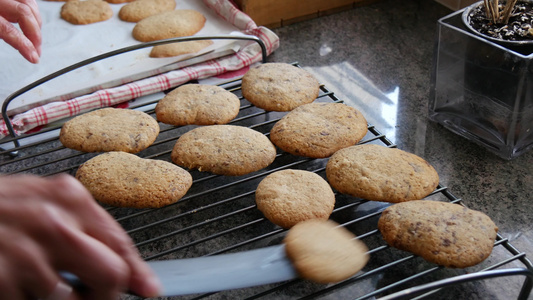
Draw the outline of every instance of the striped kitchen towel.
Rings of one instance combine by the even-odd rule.
[[[211,60],[198,64],[129,83],[121,86],[100,90],[90,94],[63,101],[49,103],[16,115],[11,118],[11,123],[17,135],[27,132],[35,128],[89,111],[98,108],[112,106],[140,97],[169,89],[192,80],[206,78],[241,69],[261,60],[262,54],[260,46],[254,42],[250,42],[233,55]],[[220,17],[234,25],[244,34],[256,36],[264,42],[268,55],[279,47],[279,38],[267,28],[262,26],[258,27],[252,19],[233,5],[230,0],[204,0],[204,4],[217,13]],[[0,138],[7,137],[9,133],[4,120],[0,120]]]

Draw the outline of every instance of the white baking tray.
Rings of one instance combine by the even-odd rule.
[[[132,37],[131,32],[136,23],[124,22],[118,18],[118,13],[123,4],[110,4],[114,12],[111,19],[101,22],[85,25],[73,25],[60,18],[60,10],[64,2],[37,0],[43,21],[42,32],[43,43],[40,63],[35,65],[28,62],[14,49],[4,42],[0,40],[0,59],[1,63],[0,80],[0,100],[4,100],[10,95],[21,88],[53,72],[89,58],[139,43]],[[148,72],[191,57],[191,55],[185,55],[169,58],[150,58],[148,55],[152,48],[145,48],[123,55],[116,56],[93,63],[43,84],[28,92],[14,99],[9,105],[8,112],[11,115],[51,101],[56,101],[59,96],[108,82],[122,79],[135,74]],[[176,0],[177,4],[176,9],[194,9],[203,13],[206,18],[206,25],[196,36],[206,36],[230,34],[238,32],[238,28],[224,20],[200,1],[192,0]],[[237,51],[240,46],[239,42],[228,40],[214,40],[214,44],[200,53],[226,50]]]

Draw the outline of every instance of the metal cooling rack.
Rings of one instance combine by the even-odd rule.
[[[377,228],[377,222],[381,213],[389,204],[364,200],[336,193],[336,205],[331,218],[353,232],[369,246],[371,259],[365,268],[353,277],[337,284],[323,285],[298,279],[276,284],[208,294],[183,296],[175,299],[371,299],[382,297],[386,299],[409,299],[414,298],[445,299],[460,298],[470,290],[481,298],[485,297],[477,293],[489,284],[495,283],[518,299],[527,299],[533,287],[533,266],[524,253],[515,248],[508,239],[498,235],[491,256],[479,265],[465,269],[448,269],[429,263],[418,257],[390,247],[384,242]],[[325,178],[325,166],[328,159],[313,159],[295,156],[279,151],[274,163],[265,169],[244,176],[230,177],[192,171],[193,184],[186,196],[176,203],[159,209],[135,209],[106,207],[107,211],[120,223],[133,239],[145,261],[205,256],[264,247],[282,242],[286,230],[274,225],[264,218],[255,205],[254,194],[257,184],[270,173],[284,169],[301,169],[314,172]],[[11,137],[3,139],[0,144],[13,146],[0,152],[0,174],[27,173],[48,176],[64,172],[74,175],[79,165],[98,154],[80,152],[63,147],[58,139],[59,125],[37,133]],[[268,135],[271,128],[285,113],[269,112],[256,108],[242,97],[240,78],[219,85],[239,96],[241,102],[240,113],[230,124],[248,127]],[[161,131],[154,145],[139,153],[140,157],[170,161],[170,155],[173,145],[180,136],[196,126],[176,127],[160,123]],[[368,125],[368,133],[360,143],[373,143],[391,147],[396,146],[374,126]],[[444,185],[440,185],[427,199],[463,204],[461,199],[455,196]],[[321,86],[317,102],[344,102],[325,86]],[[10,100],[30,89],[45,82],[50,78],[44,78],[6,99],[2,110],[4,117]],[[52,78],[97,60],[104,59],[105,55],[84,62],[48,76]],[[154,109],[155,101],[132,108],[145,111],[155,117]],[[25,142],[29,138],[40,138],[38,142]],[[124,295],[126,300],[135,296]]]

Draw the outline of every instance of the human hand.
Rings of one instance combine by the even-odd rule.
[[[120,226],[102,207],[98,205],[86,189],[73,177],[66,175],[44,178],[31,175],[0,176],[0,257],[0,299],[51,299],[53,294],[56,299],[117,299],[121,291],[129,290],[143,297],[156,297],[159,290],[159,283],[146,263],[140,258],[129,237]],[[58,274],[59,270],[75,274],[88,288],[87,294],[79,295],[68,289]]]
[[[0,0],[0,38],[20,52],[22,56],[32,63],[38,63],[41,52],[41,28],[42,22],[38,7],[35,0]],[[19,31],[12,23],[18,23],[20,27]]]

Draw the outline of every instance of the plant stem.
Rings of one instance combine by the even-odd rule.
[[[500,19],[499,8],[499,1],[497,0],[492,0],[493,8],[493,18],[497,23]]]
[[[506,1],[502,11],[500,13],[500,7],[499,0],[484,0],[484,4],[486,13],[488,19],[492,20],[493,23],[498,24],[507,24],[512,13],[517,0],[508,0]]]
[[[505,24],[509,23],[508,22],[514,7],[517,1],[518,0],[507,0],[507,2],[504,9],[502,15],[504,25]]]

